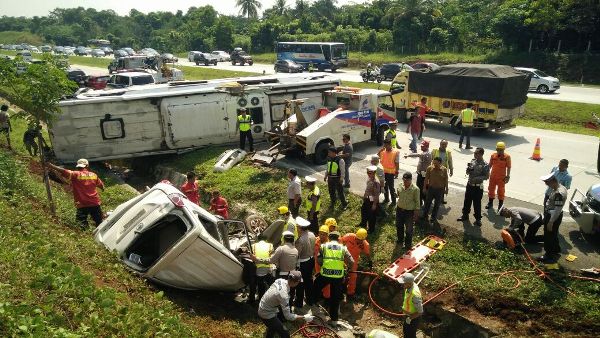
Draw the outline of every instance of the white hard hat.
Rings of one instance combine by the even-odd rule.
[[[294,235],[291,231],[287,231],[287,230],[283,232],[282,235],[284,237],[294,237]]]
[[[82,159],[84,158],[77,160],[77,164],[76,167],[79,168],[84,168],[90,165],[87,159]]]

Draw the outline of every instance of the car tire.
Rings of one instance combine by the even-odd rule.
[[[231,62],[234,67],[236,64],[236,63],[233,59]]]
[[[542,84],[537,87],[537,92],[543,94],[545,94],[549,92],[549,87],[546,85]]]
[[[208,66],[209,64],[207,60],[204,64],[206,65],[204,66]]]
[[[288,73],[292,73],[292,69],[288,69]]]
[[[199,66],[199,62],[197,61],[194,63],[198,66]]]
[[[216,65],[217,67],[217,61],[216,61],[213,63],[215,67]]]
[[[253,65],[253,61],[251,61],[247,63],[249,64],[247,65],[252,66]]]
[[[240,63],[240,66],[244,66],[245,64],[244,60],[243,62],[242,60]]]
[[[319,143],[316,148],[313,158],[314,163],[320,165],[325,164],[327,160],[328,152],[330,145],[328,141],[324,140]]]
[[[245,220],[245,224],[250,231],[251,233],[258,234],[262,233],[269,225],[263,218],[258,215],[253,214],[253,215],[248,216]]]

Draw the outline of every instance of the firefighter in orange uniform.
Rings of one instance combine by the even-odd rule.
[[[500,209],[503,205],[505,197],[505,184],[509,182],[511,169],[511,156],[505,153],[505,149],[506,147],[504,142],[497,142],[496,147],[497,152],[492,154],[490,160],[489,165],[491,169],[488,190],[489,201],[485,208],[488,209],[493,208],[493,200],[494,202],[497,186],[498,201],[499,199],[498,209]]]
[[[349,233],[343,236],[341,241],[347,248],[354,260],[354,264],[350,271],[357,271],[358,267],[358,263],[361,253],[369,257],[369,267],[372,268],[372,262],[370,259],[370,247],[369,243],[366,239],[367,235],[367,231],[363,228],[359,228],[355,233]],[[357,273],[350,273],[349,275],[347,287],[347,296],[352,297],[354,296],[356,289]]]

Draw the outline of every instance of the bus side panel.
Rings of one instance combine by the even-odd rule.
[[[148,100],[135,100],[137,101],[94,102],[72,105],[65,105],[61,107],[62,113],[52,126],[51,137],[55,153],[58,160],[66,162],[73,162],[80,158],[86,158],[90,160],[97,158],[122,155],[126,158],[128,154],[147,151],[160,150],[163,139],[159,113],[157,107]]]

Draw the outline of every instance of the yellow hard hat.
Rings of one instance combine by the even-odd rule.
[[[281,215],[285,214],[289,212],[289,210],[287,206],[281,206],[277,208],[277,209]]]
[[[337,223],[335,219],[336,218],[328,218],[327,220],[326,218],[325,225],[329,227],[331,231],[331,227],[337,227]]]
[[[326,225],[324,225],[319,228],[319,232],[326,233],[328,234],[329,232],[329,227]]]
[[[360,228],[356,231],[356,235],[358,239],[362,240],[366,239],[367,235],[367,233],[366,229],[362,228]]]
[[[499,142],[497,142],[496,147],[496,149],[500,150],[504,150],[506,147],[505,143],[501,141]]]

